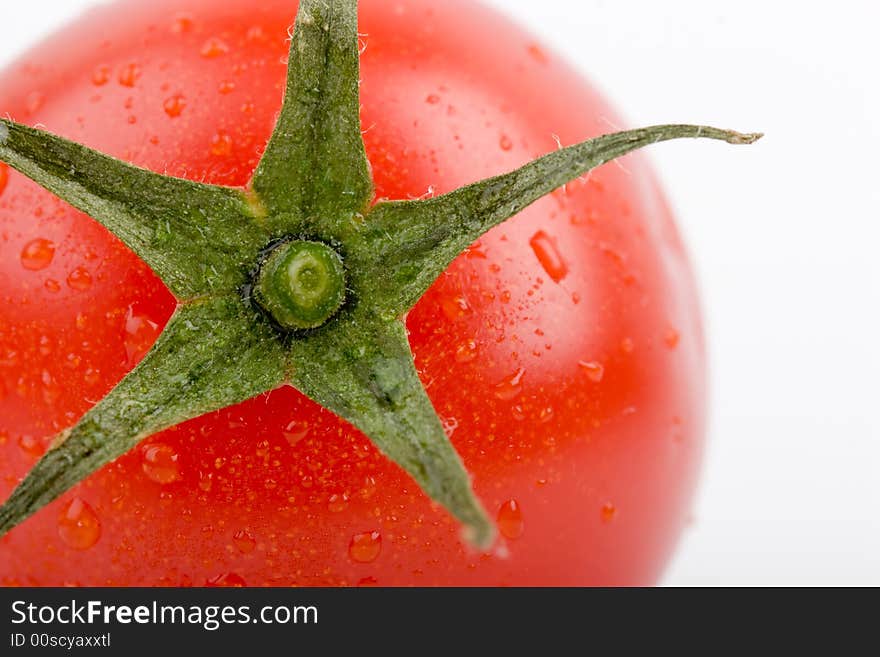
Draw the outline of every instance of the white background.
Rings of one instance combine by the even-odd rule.
[[[711,443],[693,524],[664,582],[671,585],[880,584],[880,264],[880,88],[876,66],[880,53],[876,37],[880,8],[875,2],[771,3],[764,0],[719,1],[491,0],[492,4],[520,20],[592,78],[621,109],[632,125],[676,121],[699,122],[768,133],[761,145],[748,149],[694,148],[693,144],[666,144],[650,152],[674,203],[700,277],[708,318],[712,365]],[[0,15],[0,66],[96,0],[5,0]]]

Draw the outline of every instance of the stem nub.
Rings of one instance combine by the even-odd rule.
[[[267,312],[280,327],[291,331],[317,328],[325,323],[339,310],[345,299],[345,272],[342,258],[335,250],[323,243],[308,241],[287,241],[277,246],[264,261],[259,271],[254,289],[254,298],[262,309]]]

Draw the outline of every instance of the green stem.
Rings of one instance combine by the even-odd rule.
[[[292,241],[282,243],[271,252],[261,267],[255,289],[256,302],[285,330],[302,330],[316,328],[322,325],[338,311],[345,299],[345,273],[342,259],[332,248],[322,243],[305,241]]]

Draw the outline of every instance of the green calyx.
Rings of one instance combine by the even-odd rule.
[[[292,386],[363,431],[382,452],[410,474],[423,491],[464,524],[468,541],[484,550],[494,542],[494,530],[418,376],[402,319],[448,265],[480,236],[541,197],[610,160],[656,142],[691,137],[748,145],[761,136],[692,125],[665,125],[602,136],[552,153],[515,171],[428,200],[376,202],[359,121],[359,53],[356,0],[301,0],[291,45],[287,84],[279,120],[248,189],[232,189],[168,177],[140,169],[43,131],[0,118],[0,159],[110,229],[157,273],[181,303],[145,359],[74,425],[64,431],[0,508],[0,536],[149,435],[202,414],[237,403],[283,385]],[[314,241],[291,240],[291,235],[317,236]]]
[[[345,271],[342,259],[336,251],[323,243],[306,241],[283,242],[271,250],[260,268],[253,291],[255,300],[281,328],[290,331],[316,328],[322,325],[338,311],[345,299]]]

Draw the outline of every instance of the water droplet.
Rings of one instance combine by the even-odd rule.
[[[440,302],[443,313],[449,320],[453,321],[470,312],[470,307],[466,299],[459,294],[454,296],[445,296],[441,298]]]
[[[166,114],[170,117],[174,118],[180,116],[187,104],[185,97],[181,94],[176,94],[164,100],[163,107]]]
[[[557,247],[556,240],[543,231],[539,231],[530,239],[530,245],[543,268],[554,282],[559,283],[568,273],[568,268]]]
[[[621,351],[627,354],[631,354],[634,351],[635,347],[634,341],[628,337],[621,340],[620,347]]]
[[[135,63],[130,63],[121,69],[118,76],[118,81],[120,85],[127,87],[134,87],[141,75],[141,69],[139,65]]]
[[[236,532],[233,536],[233,542],[240,552],[244,554],[249,554],[256,548],[256,540],[247,529],[243,529]]]
[[[57,280],[49,278],[44,282],[44,286],[48,291],[52,293],[58,293],[61,289],[61,284]]]
[[[35,91],[28,94],[25,99],[25,110],[30,114],[36,113],[42,107],[46,97],[41,92]]]
[[[307,437],[310,431],[310,428],[308,424],[295,420],[293,420],[287,424],[282,431],[283,436],[292,447]]]
[[[605,370],[603,365],[595,361],[582,361],[578,363],[580,368],[586,372],[588,378],[595,383],[601,382],[604,376]]]
[[[522,390],[521,381],[525,371],[522,367],[518,371],[508,377],[500,383],[496,385],[494,392],[496,398],[503,401],[510,401],[518,397]]]
[[[203,45],[200,52],[203,57],[208,58],[215,58],[221,56],[229,51],[229,46],[222,40],[216,37],[211,37]]]
[[[204,492],[208,492],[212,489],[213,485],[213,473],[200,471],[199,474],[198,488]]]
[[[233,572],[222,574],[209,579],[205,583],[205,587],[216,587],[239,588],[247,587],[245,580],[239,575]]]
[[[84,291],[89,289],[92,284],[92,277],[88,270],[81,266],[71,271],[67,278],[67,283],[70,288],[79,291]]]
[[[57,530],[62,541],[72,548],[78,550],[85,550],[95,545],[100,538],[101,530],[100,522],[96,514],[89,504],[77,496],[64,506],[58,520]]]
[[[547,56],[541,48],[537,44],[533,44],[528,46],[527,52],[534,60],[541,64],[547,64],[548,60]]]
[[[159,334],[159,326],[147,316],[136,311],[133,305],[128,308],[125,321],[123,342],[125,347],[128,366],[135,366],[146,354],[155,342]]]
[[[447,437],[451,437],[457,429],[459,425],[458,419],[454,417],[450,417],[446,418],[441,418],[441,423],[445,432]]]
[[[219,83],[218,89],[218,93],[225,95],[230,93],[235,90],[236,86],[235,82],[230,80],[224,80]]]
[[[513,143],[511,139],[506,135],[502,135],[500,139],[500,144],[499,142],[500,148],[504,151],[510,151],[513,147]]]
[[[0,163],[0,196],[4,191],[8,182],[8,166],[4,163]]]
[[[358,534],[353,536],[349,544],[348,552],[351,559],[358,563],[371,563],[377,559],[381,551],[382,540],[380,533],[375,531]]]
[[[455,359],[457,363],[468,363],[474,361],[477,357],[477,347],[476,343],[473,339],[469,339],[460,344],[456,350]]]
[[[501,505],[497,515],[497,523],[500,533],[507,539],[514,540],[518,538],[522,535],[524,527],[522,512],[519,504],[515,499],[511,499]]]
[[[110,66],[102,65],[96,68],[93,72],[91,80],[95,86],[103,86],[110,80],[111,74]]]
[[[176,34],[182,34],[191,31],[194,25],[194,21],[190,16],[182,15],[174,18],[171,27],[171,31]]]
[[[617,513],[617,510],[614,504],[608,502],[603,505],[600,512],[601,518],[604,522],[611,522],[615,517]]]
[[[666,331],[664,335],[664,342],[669,349],[672,350],[676,349],[680,341],[680,334],[675,328],[669,327]]]
[[[219,131],[212,137],[211,144],[211,153],[216,156],[226,156],[230,154],[232,150],[232,139],[230,135],[223,131]]]
[[[426,102],[429,104],[435,105],[440,103],[441,99],[439,95],[433,94],[427,95]]]
[[[246,40],[251,41],[264,41],[266,38],[266,34],[263,28],[259,25],[255,25],[248,29],[245,36]]]
[[[179,461],[178,453],[170,446],[162,443],[153,443],[145,447],[142,452],[142,469],[149,479],[159,484],[168,484],[180,480]]]
[[[30,435],[22,435],[18,441],[19,447],[29,455],[33,457],[38,457],[42,455],[44,451],[44,447],[41,441]]]
[[[344,494],[333,494],[328,501],[328,510],[333,513],[339,513],[343,511],[347,508],[349,499],[348,495]]]
[[[20,254],[20,260],[23,267],[28,270],[34,271],[44,269],[52,262],[55,251],[55,245],[49,240],[41,238],[37,238],[27,243]]]

